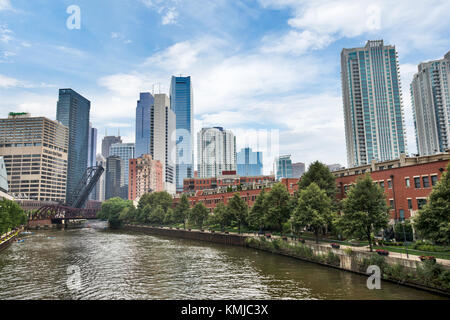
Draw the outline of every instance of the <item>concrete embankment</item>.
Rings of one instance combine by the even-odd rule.
[[[144,226],[126,225],[124,229],[149,234],[195,240],[204,241],[227,245],[244,246],[294,258],[364,275],[367,276],[366,269],[366,263],[372,263],[377,254],[368,252],[344,250],[321,244],[307,243],[303,244],[299,243],[283,241],[281,239],[273,240],[267,240],[262,237],[258,237],[230,234],[205,232],[194,230],[173,229]],[[394,268],[401,268],[403,274],[415,274],[422,263],[422,262],[409,259],[385,256],[383,260],[385,264]],[[441,294],[446,296],[450,296],[450,291],[444,289],[413,282],[407,279],[395,279],[391,277],[383,277],[384,280]],[[447,265],[442,267],[448,269]]]
[[[22,228],[17,231],[11,234],[4,238],[7,238],[0,241],[0,252],[6,249],[11,243],[15,241],[17,237],[23,230],[23,228]]]

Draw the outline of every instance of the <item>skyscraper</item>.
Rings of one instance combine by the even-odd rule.
[[[419,64],[418,71],[414,76],[411,85],[411,95],[414,117],[417,147],[419,155],[431,155],[436,153],[443,152],[450,147],[449,141],[450,137],[450,87],[449,83],[450,79],[450,50],[443,59],[426,62]]]
[[[97,145],[97,129],[92,127],[92,123],[89,123],[89,128],[88,149],[88,158],[87,167],[92,167],[96,165]]]
[[[289,155],[283,155],[285,156],[280,156],[276,158],[275,157],[274,170],[277,180],[281,180],[283,178],[293,178],[293,173],[291,156]]]
[[[106,160],[105,184],[105,200],[107,200],[116,197],[122,197],[122,176],[123,178],[122,171],[122,159],[118,156],[109,156]]]
[[[97,183],[92,193],[91,192],[92,200],[101,201],[105,201],[105,179],[106,173],[103,173]],[[98,154],[96,158],[96,165],[98,166],[100,165],[106,169],[107,164],[106,163],[106,159],[100,154]]]
[[[190,178],[193,176],[194,154],[194,146],[193,97],[193,90],[190,76],[186,77],[177,77],[173,76],[171,82],[170,94],[171,104],[171,109],[175,112],[176,118],[176,186],[177,192],[183,192],[183,180],[186,178]]]
[[[341,55],[341,69],[346,135],[348,166],[353,167],[369,163],[374,159],[378,161],[384,161],[399,158],[401,153],[406,153],[406,138],[401,94],[401,90],[398,61],[395,47],[390,45],[385,46],[382,39],[375,41],[368,41],[365,47],[343,49]]]
[[[117,136],[105,136],[102,141],[102,155],[105,159],[109,157],[110,146],[113,144],[118,143],[122,143],[122,140],[120,136],[116,137]]]
[[[198,132],[198,169],[199,177],[202,178],[216,177],[221,176],[223,171],[236,171],[236,139],[233,133],[229,130],[225,130],[221,127],[215,127],[213,128],[204,128]]]
[[[129,186],[128,199],[133,201],[140,198],[145,194],[151,192],[159,192],[164,190],[163,171],[163,167],[160,161],[156,160],[153,160],[151,155],[146,154],[136,159],[130,159],[129,164],[130,168],[129,181]]]
[[[129,160],[135,157],[135,143],[116,143],[111,145],[109,152],[110,156],[118,156],[122,159],[121,166],[122,164],[121,173],[121,187],[126,188],[126,192],[128,195],[128,184],[129,164]]]
[[[172,194],[176,194],[175,179],[175,163],[176,159],[175,154],[175,141],[176,119],[175,113],[170,107],[170,98],[165,94],[156,94],[153,96],[149,93],[141,93],[136,110],[136,146],[139,146],[139,150],[136,151],[136,158],[146,154],[151,155],[154,160],[160,161],[163,168],[163,173],[164,189]]]
[[[259,176],[263,174],[263,158],[262,152],[253,152],[251,148],[244,148],[239,152],[237,154],[237,174],[241,176]]]
[[[57,111],[56,120],[69,128],[68,162],[67,179],[66,202],[70,202],[71,197],[77,196],[73,194],[85,171],[88,160],[89,123],[90,109],[90,101],[71,89],[59,89],[59,99],[57,103]]]

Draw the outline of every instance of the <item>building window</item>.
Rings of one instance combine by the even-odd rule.
[[[420,181],[420,177],[416,177],[414,178],[415,188],[418,189],[421,187]]]
[[[412,200],[413,199],[407,199],[408,203],[408,209],[411,210],[413,209]]]
[[[438,181],[438,177],[435,175],[431,176],[432,187],[433,186],[435,186],[436,185]]]
[[[429,178],[427,175],[426,177],[422,177],[423,182],[423,186],[424,188],[428,188],[430,187]]]
[[[390,180],[388,180],[388,188],[391,189],[392,189],[392,181]]]
[[[422,208],[427,202],[427,200],[425,199],[417,199],[417,203],[419,211],[421,208],[422,210]]]
[[[389,200],[390,204],[390,208],[393,209],[394,209],[394,200],[392,199]]]
[[[405,183],[407,188],[411,187],[410,186],[410,179],[409,178],[405,178]]]
[[[384,189],[385,188],[384,181],[381,181],[380,183],[380,187]]]

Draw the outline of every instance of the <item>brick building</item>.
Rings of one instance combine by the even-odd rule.
[[[391,223],[402,218],[409,219],[414,216],[421,207],[425,204],[433,186],[439,181],[443,172],[445,171],[450,159],[450,150],[445,153],[437,154],[432,156],[408,157],[404,155],[399,159],[384,162],[372,163],[368,165],[332,172],[335,175],[338,188],[337,198],[340,200],[344,198],[346,192],[351,185],[355,183],[358,177],[362,177],[366,173],[370,173],[373,180],[385,189],[388,204],[391,208]]]
[[[153,192],[160,192],[164,190],[163,166],[159,160],[153,160],[151,155],[146,154],[136,159],[129,159],[129,178],[128,199],[133,201],[139,198],[146,193]]]

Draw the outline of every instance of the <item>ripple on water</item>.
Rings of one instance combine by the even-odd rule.
[[[82,229],[41,231],[29,236],[23,244],[14,243],[0,254],[0,299],[400,299],[427,299],[439,297],[428,293],[390,284],[383,284],[383,290],[374,291],[366,289],[364,277],[288,258],[238,247],[231,247],[172,238],[163,238],[133,233],[88,228]],[[73,265],[80,267],[81,288],[77,291],[70,291],[66,284],[68,279],[67,268]]]

